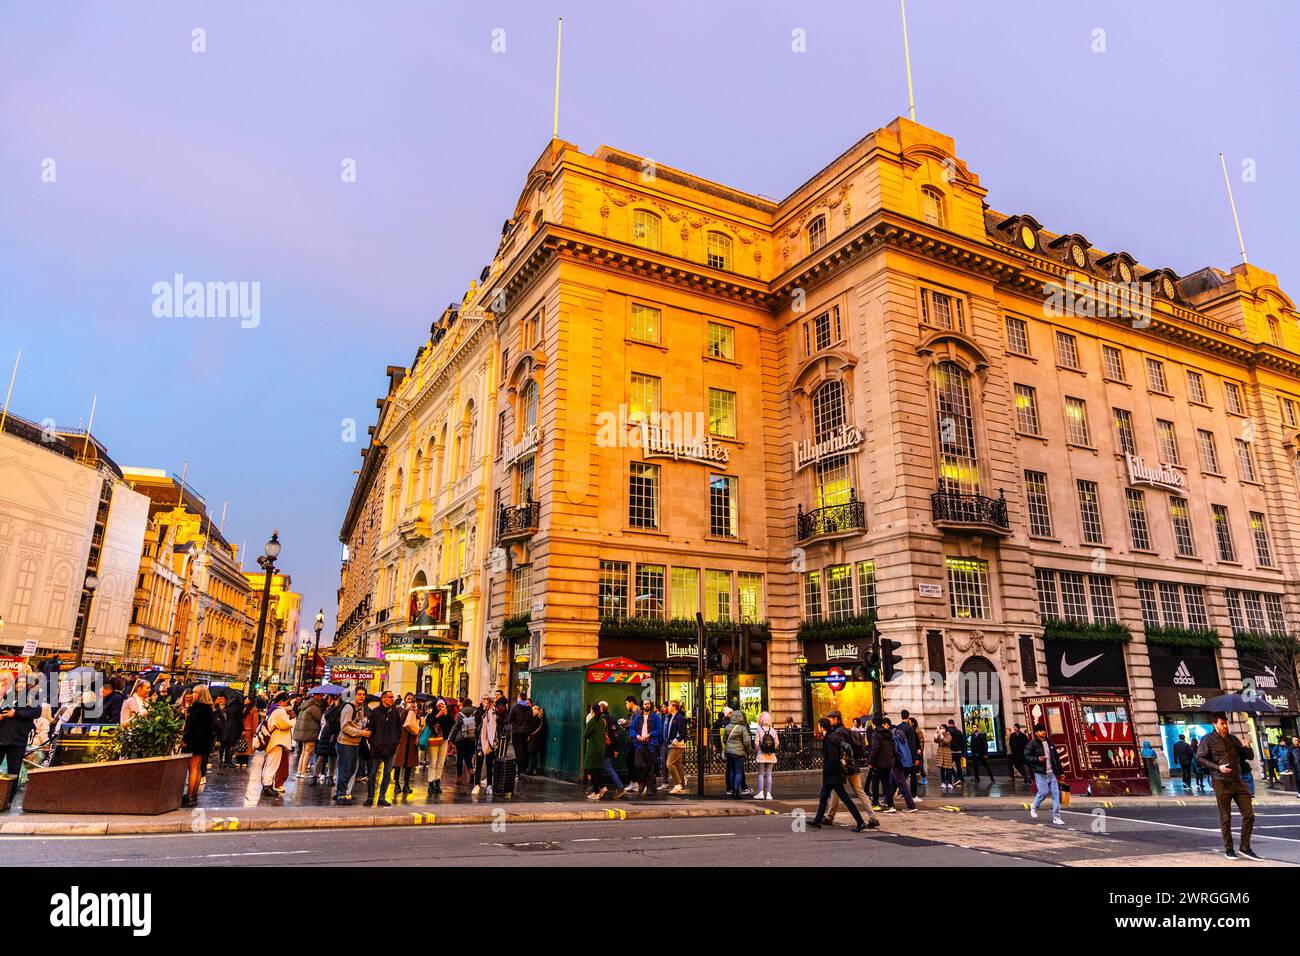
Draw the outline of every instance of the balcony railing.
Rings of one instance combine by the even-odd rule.
[[[865,514],[864,503],[856,498],[856,493],[851,491],[849,500],[844,503],[829,505],[807,512],[799,505],[797,513],[797,540],[802,541],[814,537],[840,534],[865,529]]]
[[[540,512],[540,502],[530,501],[516,506],[502,505],[498,514],[497,536],[499,541],[503,542],[529,536],[536,531]]]
[[[982,527],[1008,533],[1010,527],[1007,504],[1002,489],[996,499],[981,495],[948,492],[940,490],[932,494],[933,521],[937,524],[945,523],[955,525]]]

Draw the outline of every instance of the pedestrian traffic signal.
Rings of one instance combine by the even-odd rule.
[[[883,682],[889,682],[893,680],[902,661],[901,648],[901,642],[890,639],[881,639],[881,663],[883,678]]]
[[[853,669],[852,674],[855,680],[876,682],[880,676],[880,655],[876,644],[874,641],[863,648],[858,662]]]

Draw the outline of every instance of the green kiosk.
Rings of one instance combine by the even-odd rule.
[[[541,772],[556,778],[576,782],[581,776],[583,726],[591,705],[602,700],[608,702],[611,712],[618,716],[622,714],[623,700],[630,694],[640,697],[641,686],[651,680],[654,669],[625,657],[608,657],[585,661],[565,661],[533,668],[531,672],[531,700],[542,707],[546,715],[547,734]]]

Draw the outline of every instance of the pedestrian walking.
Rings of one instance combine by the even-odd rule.
[[[1158,794],[1162,791],[1162,780],[1158,760],[1158,754],[1149,740],[1143,740],[1141,748],[1141,754],[1153,795]]]
[[[33,732],[35,724],[42,712],[39,697],[26,674],[18,676],[11,691],[0,704],[0,766],[4,766],[8,773],[15,776],[20,775],[29,739]]]
[[[293,718],[288,706],[289,694],[282,692],[275,697],[258,731],[260,747],[265,753],[261,771],[262,794],[271,795],[279,794],[285,791],[284,783],[280,776],[282,770],[287,778],[289,756],[292,744]]]
[[[182,806],[193,806],[196,802],[201,781],[216,738],[213,701],[208,686],[204,684],[195,689],[194,699],[187,714],[182,736],[183,749],[190,755],[186,790],[182,798]]]
[[[727,791],[734,799],[740,799],[753,792],[744,788],[744,761],[753,753],[754,747],[743,710],[732,710],[724,745]]]
[[[955,721],[951,719],[947,723],[947,732],[951,741],[954,786],[964,785],[964,766],[967,747],[967,739],[964,731],[957,726]]]
[[[1212,718],[1213,732],[1199,739],[1196,753],[1197,763],[1210,777],[1219,813],[1221,832],[1224,844],[1224,856],[1230,859],[1241,857],[1251,860],[1261,859],[1250,847],[1255,817],[1252,797],[1242,777],[1246,748],[1237,736],[1230,732],[1226,713],[1215,713]],[[1240,848],[1234,851],[1231,821],[1231,810],[1234,801],[1241,816]]]
[[[540,775],[542,771],[548,729],[544,709],[539,705],[534,704],[532,708],[533,717],[530,723],[527,741],[527,772],[531,775]]]
[[[679,701],[674,700],[669,702],[668,717],[662,726],[664,747],[667,752],[666,761],[666,769],[672,782],[669,794],[678,794],[686,792],[683,764],[686,747],[686,719]]]
[[[484,772],[486,772],[486,792],[489,797],[493,794],[492,781],[492,774],[498,743],[498,709],[492,700],[485,697],[479,733],[473,773],[474,785],[471,794],[478,795],[483,788]]]
[[[951,738],[945,726],[940,724],[932,741],[936,744],[936,754],[939,764],[941,778],[940,791],[954,791],[953,758],[951,743]]]
[[[387,797],[396,753],[402,732],[403,715],[396,705],[394,691],[386,689],[381,693],[379,705],[370,712],[367,725],[369,749],[367,777],[367,795],[366,806],[392,806]]]
[[[809,827],[822,828],[830,796],[835,794],[847,808],[856,822],[852,832],[862,832],[869,828],[858,809],[844,787],[845,775],[857,772],[857,765],[854,759],[852,745],[832,732],[834,728],[829,717],[824,717],[817,723],[822,736],[823,752],[822,781],[817,810],[813,820],[807,822]],[[880,824],[873,820],[876,827]]]
[[[882,718],[883,726],[892,732],[892,740],[894,752],[894,763],[891,774],[886,783],[886,808],[891,811],[898,809],[894,805],[895,793],[902,793],[909,814],[917,811],[916,803],[920,798],[914,796],[910,789],[906,774],[912,763],[912,754],[906,738],[901,729],[892,725],[890,718]]]
[[[900,711],[900,721],[896,728],[903,733],[912,759],[911,765],[903,769],[910,790],[914,797],[919,793],[918,785],[919,779],[923,777],[923,739],[920,733],[916,720],[910,716],[909,711],[905,709]]]
[[[321,784],[332,784],[337,758],[337,741],[339,733],[342,704],[341,698],[335,697],[330,699],[322,715],[320,733],[317,740],[313,764],[309,771],[312,775],[309,781]]]
[[[229,768],[234,768],[243,735],[243,701],[233,697],[227,701],[224,709],[225,717],[220,739],[219,765]]]
[[[1292,782],[1298,798],[1300,796],[1300,737],[1293,736],[1287,751],[1287,764],[1292,776]]]
[[[336,742],[337,764],[335,788],[333,799],[336,803],[350,804],[353,800],[352,792],[359,765],[360,745],[370,734],[366,704],[367,692],[358,687],[352,700],[342,705],[339,715],[339,734]]]
[[[769,712],[765,711],[759,715],[758,728],[755,740],[757,775],[757,787],[756,800],[772,800],[773,771],[776,765],[780,744],[778,733],[774,727]]]
[[[1200,738],[1192,736],[1189,742],[1190,749],[1192,750],[1193,756],[1191,763],[1193,772],[1196,779],[1196,786],[1198,791],[1205,791],[1206,770],[1195,756],[1199,751],[1199,744]]]
[[[470,699],[466,698],[461,703],[461,707],[453,722],[452,734],[450,740],[456,751],[457,763],[456,774],[458,782],[468,782],[474,766],[477,745],[478,723],[477,714]],[[463,773],[465,779],[461,779]]]
[[[868,750],[865,739],[844,725],[839,711],[831,711],[827,718],[832,724],[831,734],[836,737],[841,749],[848,747],[852,757],[851,761],[843,765],[843,781],[845,790],[851,800],[860,800],[867,817],[867,828],[875,828],[880,825],[872,804],[864,789],[862,776]],[[832,792],[830,798],[824,822],[832,825],[842,802],[838,793]]]
[[[411,784],[414,771],[418,768],[420,761],[419,741],[424,728],[424,722],[420,704],[415,700],[413,692],[404,696],[403,704],[399,711],[401,719],[401,729],[394,757],[394,787],[395,795],[410,795],[413,791]]]
[[[607,702],[601,700],[598,705],[600,709],[600,716],[605,723],[607,740],[602,767],[607,783],[615,788],[612,798],[620,799],[636,785],[630,783],[626,788],[614,765],[614,760],[620,756],[620,731],[611,713]]]
[[[1028,766],[1025,759],[1025,754],[1030,738],[1022,729],[1020,723],[1015,723],[1007,741],[1008,746],[1010,779],[1014,783],[1018,775],[1027,786],[1031,783]]]
[[[657,796],[656,783],[656,775],[659,751],[662,744],[662,722],[652,699],[647,699],[642,702],[642,709],[632,717],[629,730],[634,752],[634,763],[642,796],[646,799],[653,799]]]
[[[296,712],[296,718],[292,736],[299,755],[295,775],[296,779],[305,779],[309,773],[320,732],[324,708],[320,696],[312,696],[299,706]]]
[[[1193,768],[1195,761],[1195,752],[1193,748],[1187,741],[1185,735],[1180,734],[1173,748],[1174,763],[1181,769],[1182,780],[1185,791],[1190,791]]]
[[[509,734],[514,755],[521,772],[527,772],[529,760],[529,736],[533,723],[533,709],[526,693],[521,690],[518,694],[515,702],[509,709],[506,720],[506,729]]]
[[[1045,725],[1037,724],[1034,728],[1034,738],[1026,747],[1026,758],[1035,775],[1036,794],[1029,811],[1031,818],[1038,819],[1038,809],[1050,793],[1052,800],[1052,824],[1060,826],[1066,825],[1060,816],[1061,803],[1059,778],[1063,771],[1058,751],[1049,739]]]
[[[981,766],[986,769],[991,783],[995,782],[993,772],[988,760],[989,743],[988,738],[984,731],[977,727],[970,736],[969,740],[971,753],[970,766],[975,779],[975,785],[978,786],[980,781],[980,770]]]
[[[242,762],[244,769],[250,768],[254,751],[256,733],[260,726],[261,714],[265,707],[265,702],[260,698],[250,696],[246,699],[242,708],[242,723],[241,742],[238,746],[236,757],[236,763]],[[123,718],[127,718],[127,711],[130,701],[124,706]]]
[[[586,798],[599,800],[607,791],[607,787],[602,780],[603,769],[606,763],[606,749],[609,741],[607,725],[599,703],[593,703],[587,715],[583,730],[583,754],[582,761],[584,786],[591,788]]]
[[[435,713],[426,720],[424,734],[426,743],[427,769],[427,781],[430,793],[435,795],[441,793],[441,782],[446,765],[448,742],[454,726],[454,719],[451,715],[446,701],[441,699],[436,702]]]

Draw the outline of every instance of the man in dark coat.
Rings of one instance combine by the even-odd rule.
[[[1250,847],[1255,816],[1252,797],[1243,778],[1242,762],[1250,758],[1249,749],[1230,731],[1226,713],[1216,713],[1213,717],[1214,731],[1200,739],[1196,754],[1198,762],[1210,776],[1219,812],[1225,857],[1234,859],[1239,855],[1251,860],[1261,859]],[[1240,849],[1234,852],[1230,810],[1234,801],[1237,805],[1241,818]]]
[[[368,728],[370,730],[366,806],[373,806],[376,802],[376,783],[379,782],[378,793],[378,806],[384,807],[392,805],[386,798],[391,779],[394,758],[402,731],[403,715],[394,705],[394,692],[386,689],[381,696],[379,705],[370,713]],[[381,765],[383,769],[382,778],[378,777]]]
[[[822,828],[830,796],[833,792],[847,808],[855,821],[854,833],[865,831],[868,827],[856,805],[844,787],[845,774],[857,772],[857,765],[854,759],[852,746],[836,733],[830,719],[823,717],[818,723],[823,739],[823,754],[822,783],[816,815],[807,825],[816,828]]]
[[[1180,734],[1173,748],[1173,755],[1175,763],[1181,768],[1183,783],[1185,790],[1191,790],[1191,777],[1195,760],[1195,753],[1192,747],[1186,740],[1184,735]]]
[[[888,787],[888,781],[892,778],[895,759],[892,730],[885,725],[883,720],[879,723],[874,723],[868,739],[867,770],[869,777],[869,790],[873,806],[883,808],[889,813],[889,808],[885,807],[881,791]]]
[[[520,691],[517,701],[510,709],[506,718],[506,728],[510,735],[512,750],[518,766],[521,770],[526,770],[529,758],[528,738],[533,724],[533,716],[532,707],[526,693]]]
[[[1013,783],[1018,772],[1026,784],[1032,783],[1025,760],[1025,752],[1030,739],[1017,722],[1013,727],[1012,733],[1008,737],[1009,762],[1011,779]]]
[[[120,721],[121,711],[126,696],[122,693],[123,680],[119,677],[113,677],[101,687],[101,705],[99,715],[87,721],[91,723],[118,725]]]
[[[36,720],[41,714],[39,697],[32,688],[26,676],[19,676],[10,695],[0,702],[0,763],[9,773],[17,776],[20,772],[28,741]]]
[[[979,773],[981,765],[987,770],[990,778],[990,783],[994,782],[993,772],[988,762],[988,739],[983,730],[976,728],[970,736],[971,760],[971,765],[975,778],[975,783],[977,787],[980,779]]]

